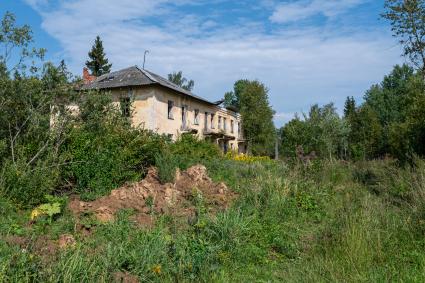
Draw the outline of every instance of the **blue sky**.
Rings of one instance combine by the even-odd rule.
[[[393,65],[404,62],[397,41],[392,38],[389,25],[378,16],[383,10],[384,0],[290,0],[286,1],[264,0],[251,1],[199,0],[47,0],[1,0],[0,12],[10,11],[16,14],[18,23],[32,25],[37,46],[48,48],[47,59],[57,63],[63,58],[74,74],[80,75],[89,50],[96,35],[100,35],[104,42],[105,50],[114,70],[133,65],[142,65],[144,49],[150,50],[145,68],[164,76],[173,71],[182,70],[185,76],[195,80],[195,93],[211,100],[219,100],[227,90],[231,90],[234,81],[244,78],[261,80],[269,89],[270,102],[276,112],[275,119],[276,126],[280,126],[294,116],[295,112],[306,112],[312,104],[334,102],[341,111],[346,96],[355,96],[359,101],[371,84],[379,82],[391,69]]]

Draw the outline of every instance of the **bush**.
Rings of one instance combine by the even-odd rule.
[[[162,183],[174,182],[175,173],[177,168],[184,170],[193,165],[200,163],[204,163],[220,157],[221,153],[220,149],[214,144],[208,141],[200,140],[191,135],[182,135],[176,142],[168,144],[168,148],[160,154],[157,154],[155,160],[155,164],[158,170],[158,175]]]
[[[182,155],[187,156],[194,160],[200,161],[205,160],[216,158],[220,156],[221,152],[217,145],[205,140],[201,140],[192,135],[184,134],[179,137],[179,139],[174,143],[170,144],[170,150],[171,154],[176,155]]]
[[[0,173],[0,194],[21,207],[31,207],[39,204],[43,201],[46,194],[51,194],[59,184],[60,180],[60,171],[58,167],[51,167],[52,162],[48,159],[39,161],[33,166],[28,166],[24,159],[18,159],[15,164],[10,160],[6,160]]]
[[[176,169],[180,167],[180,163],[178,159],[177,158],[172,156],[169,152],[165,152],[162,154],[157,154],[155,164],[158,170],[158,176],[161,182],[164,183],[170,183],[174,182],[175,177]]]
[[[155,161],[155,156],[162,152],[164,145],[162,138],[158,135],[147,131],[132,129],[122,130],[115,128],[110,129],[97,134],[76,128],[70,136],[66,151],[70,158],[69,164],[65,169],[64,174],[67,179],[73,180],[77,191],[82,194],[83,198],[93,199],[101,195],[107,194],[110,190],[119,186],[128,181],[137,180],[141,178],[146,172],[148,167],[153,165]]]

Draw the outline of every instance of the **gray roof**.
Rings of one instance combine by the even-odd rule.
[[[140,86],[155,85],[159,85],[204,102],[209,104],[218,105],[199,96],[195,95],[188,91],[162,77],[156,74],[146,70],[141,69],[136,66],[131,67],[127,68],[107,74],[101,76],[97,78],[92,82],[84,85],[80,87],[80,90],[104,89],[108,89],[125,87]]]

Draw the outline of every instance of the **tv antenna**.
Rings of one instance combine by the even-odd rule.
[[[145,50],[144,53],[143,68],[144,70],[145,68],[146,56],[148,52],[149,54],[149,50]]]

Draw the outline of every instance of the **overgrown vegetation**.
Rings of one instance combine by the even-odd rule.
[[[423,75],[408,66],[398,66],[378,85],[374,86],[366,93],[364,103],[357,106],[353,98],[348,98],[343,117],[339,117],[333,105],[313,106],[309,113],[288,123],[282,130],[284,162],[272,160],[268,157],[230,154],[222,155],[216,145],[185,134],[173,143],[168,138],[143,129],[130,127],[129,122],[112,104],[108,94],[95,92],[77,93],[74,87],[77,82],[68,72],[63,62],[58,66],[47,63],[42,67],[26,66],[24,60],[36,56],[42,57],[42,50],[29,51],[32,44],[31,30],[27,27],[16,27],[13,14],[5,14],[0,33],[0,44],[24,49],[17,66],[10,66],[10,55],[0,58],[0,282],[121,282],[125,280],[157,282],[203,281],[226,282],[264,281],[313,282],[321,281],[366,282],[400,281],[425,282],[425,221],[424,100]],[[215,211],[196,187],[191,189],[190,199],[195,212],[184,216],[156,210],[154,195],[145,196],[151,227],[141,226],[134,222],[135,210],[120,210],[114,222],[101,222],[88,212],[79,218],[71,214],[68,204],[77,194],[84,200],[96,199],[127,182],[141,180],[150,166],[156,166],[161,183],[173,182],[177,169],[183,170],[197,163],[203,163],[215,182],[224,182],[238,196],[229,208]],[[275,135],[271,125],[272,111],[268,105],[266,88],[260,82],[238,81],[234,93],[227,94],[228,104],[242,109],[262,98],[261,107],[251,116],[245,116],[252,153],[270,155],[269,137]],[[65,105],[77,105],[80,113],[75,113]],[[257,123],[260,114],[266,118],[264,123]],[[398,1],[386,1],[395,5]]]
[[[296,165],[290,167],[274,162],[243,162],[220,159],[213,159],[205,163],[214,179],[228,183],[240,196],[231,208],[214,216],[207,213],[200,198],[197,221],[183,224],[173,217],[161,216],[154,228],[149,229],[137,227],[129,218],[133,212],[123,210],[116,222],[108,224],[90,224],[94,232],[89,236],[73,230],[74,220],[65,213],[50,224],[37,222],[31,226],[25,226],[30,217],[29,212],[16,210],[10,206],[2,206],[2,216],[0,223],[2,238],[7,241],[0,244],[0,279],[6,282],[27,280],[52,281],[82,281],[98,278],[102,281],[112,281],[118,273],[125,273],[144,281],[244,281],[252,279],[274,281],[286,280],[291,282],[308,281],[419,281],[424,281],[425,256],[423,252],[424,240],[424,181],[425,163],[419,159],[415,168],[400,169],[392,160],[369,163],[352,164],[337,162],[318,161],[310,165]],[[37,245],[37,239],[47,236],[53,241],[61,233],[71,233],[76,239],[77,245],[60,251],[49,260]],[[20,245],[18,239],[30,239]]]

